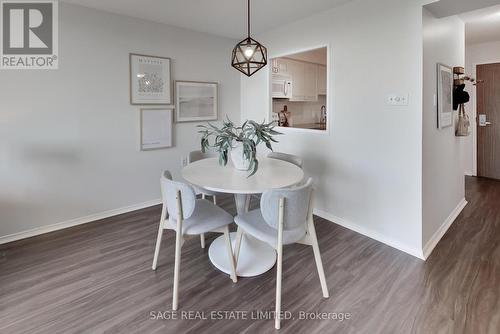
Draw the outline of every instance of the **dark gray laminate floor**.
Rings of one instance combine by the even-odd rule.
[[[324,220],[317,218],[316,225],[331,297],[323,300],[311,249],[301,245],[287,246],[284,253],[283,308],[298,317],[299,311],[348,312],[352,318],[343,321],[333,320],[283,321],[281,333],[491,333],[500,334],[500,182],[467,178],[467,206],[426,262]],[[171,306],[174,233],[165,232],[159,266],[156,272],[150,269],[161,207],[154,207],[85,225],[5,245],[0,245],[0,333],[48,333],[274,333],[273,322],[264,320],[150,320],[150,312],[169,311]],[[185,242],[181,268],[180,311],[199,311],[209,315],[211,311],[236,310],[241,311],[274,310],[275,269],[257,278],[241,278],[236,285],[210,264],[206,251],[200,248],[198,238]],[[227,210],[234,211],[234,203],[230,197],[220,201]],[[209,235],[207,244],[217,235]]]

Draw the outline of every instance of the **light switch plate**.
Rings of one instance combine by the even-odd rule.
[[[387,103],[388,105],[399,106],[407,106],[409,102],[409,94],[400,95],[396,94],[391,94],[387,96]]]

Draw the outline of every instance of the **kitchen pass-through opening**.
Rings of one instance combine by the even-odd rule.
[[[302,52],[274,58],[271,60],[272,68],[271,74],[272,100],[272,118],[279,127],[295,128],[322,131],[326,131],[328,122],[327,97],[327,79],[328,67],[327,47],[323,47]]]

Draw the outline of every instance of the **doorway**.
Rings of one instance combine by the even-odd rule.
[[[470,115],[471,127],[471,136],[463,139],[464,151],[463,167],[466,175],[500,179],[499,161],[500,157],[500,131],[499,127],[500,116],[498,116],[500,100],[491,91],[500,89],[498,68],[500,63],[500,4],[470,12],[460,14],[460,18],[465,22],[465,35],[466,43],[465,47],[466,59],[465,73],[476,81],[466,82],[466,89],[470,94],[471,99],[469,107],[465,110]]]
[[[477,102],[476,106],[477,114],[477,176],[500,180],[500,63],[494,63],[490,64],[478,65],[476,69],[478,83],[476,92],[477,98]]]

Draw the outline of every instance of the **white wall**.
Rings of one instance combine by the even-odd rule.
[[[478,44],[466,44],[466,73],[471,75],[476,78],[476,66],[482,64],[496,63],[500,62],[500,41],[495,42]],[[469,104],[467,104],[467,111],[470,116],[472,134],[466,140],[466,144],[464,160],[464,168],[467,175],[477,175],[477,167],[476,163],[477,159],[477,153],[475,149],[477,132],[476,125],[476,88],[469,83],[467,85],[467,90],[471,96],[471,100]]]
[[[423,73],[424,82],[423,89],[423,226],[422,240],[425,253],[429,253],[435,245],[455,217],[453,217],[463,203],[465,195],[464,174],[462,164],[462,158],[465,146],[465,138],[455,137],[455,126],[443,129],[437,129],[437,114],[435,102],[435,96],[437,89],[436,79],[437,63],[442,63],[452,67],[465,65],[465,27],[463,22],[457,17],[437,19],[428,11],[424,9],[423,14],[423,24],[424,28],[423,39],[424,60]]]
[[[173,80],[217,81],[220,85],[220,116],[227,114],[238,122],[240,118],[240,76],[228,67],[233,41],[227,39],[61,3],[60,8],[60,69],[55,71],[1,71],[0,76],[0,241],[6,241],[13,238],[1,238],[16,233],[124,207],[154,200],[160,198],[159,183],[160,170],[171,169],[175,176],[179,176],[181,157],[199,146],[194,123],[176,125],[175,148],[146,152],[139,152],[139,106],[129,105],[129,52],[171,57],[173,61]]]
[[[304,156],[306,172],[315,178],[317,187],[316,213],[352,229],[417,256],[422,256],[422,87],[422,2],[411,0],[383,0],[379,1],[353,1],[344,6],[286,25],[256,38],[268,47],[270,58],[325,45],[329,46],[330,54],[328,102],[330,129],[328,134],[316,134],[288,129],[275,149]],[[269,67],[250,78],[242,77],[242,118],[260,120],[269,115]],[[409,106],[398,107],[386,105],[387,94],[410,94]]]

